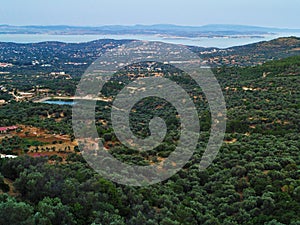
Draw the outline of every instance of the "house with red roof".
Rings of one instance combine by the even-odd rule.
[[[11,131],[17,130],[19,128],[16,126],[8,126],[6,127],[0,127],[0,132],[1,134],[10,132]]]

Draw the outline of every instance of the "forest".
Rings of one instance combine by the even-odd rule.
[[[201,128],[198,146],[193,156],[181,171],[161,183],[146,187],[133,187],[117,184],[105,179],[95,172],[78,152],[69,152],[63,164],[60,157],[29,157],[25,151],[15,159],[0,159],[0,189],[4,192],[0,196],[0,224],[20,225],[103,224],[146,224],[177,225],[181,224],[228,225],[242,224],[291,225],[300,225],[300,159],[299,155],[300,143],[299,137],[300,127],[300,93],[299,80],[300,56],[292,56],[256,65],[239,67],[231,66],[216,67],[213,70],[222,88],[226,101],[228,113],[226,136],[219,153],[211,166],[206,170],[200,171],[198,167],[209,136],[211,116],[205,96],[200,88],[196,88],[189,75],[181,74],[171,68],[165,68],[166,76],[180,84],[192,96],[199,96],[193,99],[197,106]],[[147,165],[163,161],[174,149],[178,139],[179,122],[174,108],[162,99],[149,98],[137,103],[131,115],[131,127],[136,135],[146,137],[149,133],[148,123],[153,116],[160,116],[166,121],[168,133],[162,144],[152,151],[142,153],[123,147],[116,138],[109,119],[111,103],[98,101],[96,109],[96,124],[99,135],[113,156],[129,164]],[[29,102],[15,102],[0,107],[0,120],[3,126],[18,124],[42,128],[51,133],[73,136],[71,117],[71,107]],[[28,146],[43,146],[43,143],[13,136],[1,139],[0,152],[4,154],[15,154],[14,149],[21,148],[25,150]],[[131,80],[127,77],[118,74],[104,88],[104,95],[114,97],[118,90],[122,89],[122,85],[113,85],[121,80],[124,85]]]

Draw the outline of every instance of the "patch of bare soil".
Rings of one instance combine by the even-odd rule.
[[[38,141],[44,143],[43,145],[39,146],[31,146],[27,154],[33,157],[37,157],[57,155],[61,157],[65,160],[69,152],[70,153],[75,153],[74,148],[79,144],[75,141],[71,141],[70,135],[65,135],[53,134],[47,130],[31,126],[19,125],[17,126],[22,130],[18,132],[12,132],[11,135],[15,135],[21,138],[27,138]]]
[[[234,139],[230,140],[224,140],[224,143],[228,144],[232,144],[238,141],[237,140],[237,139]]]
[[[5,178],[4,179],[4,183],[8,185],[9,187],[9,192],[7,192],[7,194],[13,197],[19,196],[21,194],[19,193],[15,190],[15,189],[13,185],[13,181],[9,179]],[[4,194],[3,193],[0,189],[0,194]]]

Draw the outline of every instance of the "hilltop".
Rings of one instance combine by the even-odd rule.
[[[111,49],[130,42],[133,40],[121,40],[103,39],[94,41],[82,43],[67,43],[51,41],[47,42],[23,44],[0,42],[0,62],[10,63],[14,65],[23,65],[30,66],[34,62],[39,61],[39,66],[46,65],[50,65],[53,67],[58,67],[62,69],[66,66],[65,63],[72,62],[83,63],[90,64],[108,49]],[[211,66],[235,65],[244,66],[261,64],[268,61],[278,59],[300,54],[300,37],[285,37],[269,41],[265,41],[247,45],[232,47],[224,49],[216,48],[209,48],[190,46],[188,47],[196,53]]]

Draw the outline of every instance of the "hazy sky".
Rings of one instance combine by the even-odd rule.
[[[141,0],[85,0],[81,1],[73,0],[1,0],[0,9],[0,24],[25,25],[88,25],[92,26],[122,24],[126,25],[141,24],[159,24],[166,23],[170,24],[187,25],[224,24],[236,24],[253,25],[275,27],[296,28],[300,28],[300,0],[294,0],[204,0],[153,0],[149,1]]]

